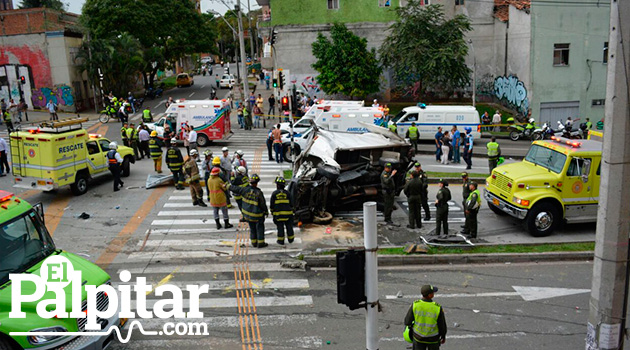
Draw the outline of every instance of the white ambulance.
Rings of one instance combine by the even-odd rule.
[[[406,133],[412,122],[416,123],[421,139],[429,140],[434,138],[438,127],[442,127],[444,131],[450,131],[455,124],[459,131],[463,133],[466,127],[472,127],[472,136],[476,139],[481,136],[481,126],[479,112],[472,106],[439,105],[429,105],[419,104],[416,106],[406,107],[393,118],[388,124],[396,123],[398,133],[401,137],[405,137]]]
[[[320,100],[306,111],[305,115],[300,119],[294,123],[293,128],[294,133],[302,133],[311,127],[311,121],[315,120],[322,114],[330,111],[334,108],[338,109],[344,107],[364,107],[364,101],[328,100]],[[289,122],[280,123],[281,127],[281,130],[289,131],[291,129]]]

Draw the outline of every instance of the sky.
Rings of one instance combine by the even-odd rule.
[[[224,13],[229,9],[218,0],[201,0],[201,8],[204,13],[211,9],[212,9],[220,13]],[[69,12],[80,14],[81,13],[81,9],[85,1],[86,0],[61,0],[68,5],[67,7]],[[251,11],[259,8],[255,0],[249,0]],[[229,4],[233,7],[235,0],[224,0],[225,3]],[[242,4],[246,10],[247,7],[247,0],[241,0]],[[14,0],[14,5],[18,5],[22,0]]]

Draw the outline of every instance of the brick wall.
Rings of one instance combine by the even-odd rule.
[[[0,11],[0,35],[13,35],[41,33],[49,31],[62,31],[75,25],[78,19],[78,15],[61,12],[45,8],[26,9],[5,11]]]

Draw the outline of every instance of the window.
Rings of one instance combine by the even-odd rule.
[[[607,64],[608,60],[608,49],[609,43],[607,42],[604,43],[603,52],[603,63],[606,64]]]
[[[465,4],[465,0],[455,0],[455,4],[456,6],[463,5]]]
[[[339,7],[339,0],[328,0],[328,9],[338,9]]]
[[[569,63],[569,45],[571,44],[554,44],[554,48],[553,63],[554,66],[567,66]]]
[[[100,153],[99,147],[95,141],[90,141],[92,142],[87,142],[87,146],[88,154],[92,155],[95,154]]]
[[[604,106],[605,104],[605,99],[593,99],[592,102],[592,106]]]
[[[591,158],[584,159],[580,158],[573,158],[571,161],[567,170],[567,176],[576,176],[589,175],[590,169],[589,170]],[[589,160],[589,162],[585,162],[585,160]]]
[[[102,139],[104,140],[99,140],[99,143],[101,147],[103,153],[104,152],[108,152],[109,150],[109,145],[110,141],[108,140]]]
[[[418,120],[418,114],[416,113],[412,114],[407,115],[406,123],[407,122],[414,122]]]

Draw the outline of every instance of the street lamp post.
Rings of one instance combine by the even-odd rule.
[[[233,36],[233,40],[236,41],[236,38],[237,32],[234,28],[221,14],[216,11],[212,10],[208,11],[219,16],[226,24],[232,30]],[[237,77],[240,79],[241,77],[239,63],[238,65],[239,60],[239,56],[238,51],[235,50],[236,58],[237,73]]]
[[[245,64],[245,53],[243,32],[243,28],[241,12],[241,7],[239,3],[234,7],[238,15],[239,37],[240,50],[241,62],[241,68],[243,72],[243,102],[249,97],[249,89],[247,77],[247,68]]]
[[[472,104],[474,108],[476,105],[476,59],[474,47],[473,43],[471,39],[469,39],[468,42],[470,45],[472,50],[473,60],[473,68],[472,97]]]

